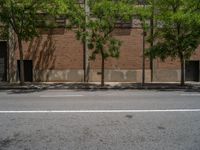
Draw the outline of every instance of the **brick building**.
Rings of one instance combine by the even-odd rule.
[[[84,72],[83,67],[84,61],[83,44],[77,41],[73,31],[66,30],[63,28],[59,28],[45,33],[31,41],[23,44],[24,49],[25,77],[25,81],[42,82],[82,82]],[[134,22],[132,28],[119,28],[115,30],[114,35],[123,42],[119,59],[107,59],[105,66],[106,69],[105,74],[105,81],[110,82],[141,82],[142,78],[142,47],[143,43],[142,36],[142,30]],[[11,41],[15,40],[11,40],[10,42],[2,41],[0,43],[1,52],[0,56],[1,80],[9,80],[14,82],[19,80],[19,66],[18,62],[19,58],[17,47],[17,43]],[[180,65],[179,61],[169,59],[164,62],[158,60],[154,60],[153,68],[153,81],[158,82],[171,82],[180,80]],[[186,80],[199,81],[199,74],[200,46],[190,60],[186,61]],[[100,81],[100,71],[101,63],[99,57],[94,61],[90,61],[90,76],[89,81]],[[151,71],[149,62],[147,58],[146,63],[146,82],[150,82],[151,78]],[[10,45],[8,50],[7,45]]]
[[[84,52],[83,44],[77,40],[74,32],[61,28],[57,28],[44,32],[42,32],[40,36],[27,43],[23,43],[24,53],[25,77],[25,81],[42,82],[82,82],[84,79]],[[116,28],[113,34],[114,36],[122,41],[121,53],[119,59],[107,59],[105,66],[105,82],[142,82],[142,76],[143,38],[143,32],[137,20],[133,20],[130,27],[126,27]],[[18,48],[14,34],[8,42],[4,41],[0,41],[0,80],[8,80],[12,82],[15,82],[19,80],[19,56],[17,48]],[[146,58],[145,79],[146,82],[151,82],[151,72],[152,74],[154,82],[171,82],[180,81],[180,61],[168,59],[164,62],[157,59],[153,61],[153,72],[150,68],[150,62]],[[190,60],[186,61],[186,80],[191,81],[200,81],[200,46]],[[99,58],[94,61],[90,61],[90,68],[89,81],[93,82],[100,81],[101,77],[100,72],[101,62]]]

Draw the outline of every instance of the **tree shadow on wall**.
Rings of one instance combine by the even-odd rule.
[[[55,42],[53,39],[53,34],[49,33],[49,34],[40,36],[31,40],[28,46],[28,50],[26,54],[25,59],[29,60],[33,60],[33,75],[34,81],[38,82],[43,81],[48,81],[50,74],[51,70],[55,68],[55,63],[56,59],[55,52],[56,49]]]

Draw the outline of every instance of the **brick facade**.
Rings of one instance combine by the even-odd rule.
[[[39,82],[37,81],[64,82],[72,82],[76,81],[79,82],[83,81],[83,46],[80,41],[76,40],[74,32],[62,29],[56,29],[53,31],[48,33],[44,33],[40,36],[29,42],[23,43],[24,53],[24,60],[33,60],[33,81]],[[141,82],[142,70],[142,30],[139,28],[133,28],[131,29],[116,29],[113,34],[119,39],[123,42],[120,52],[120,58],[118,59],[109,58],[106,62],[105,67],[106,71],[105,77],[106,81],[138,82]],[[167,59],[165,62],[158,60],[154,60],[154,81],[180,81],[180,64],[178,60]],[[100,81],[100,75],[97,73],[100,71],[101,63],[100,59],[98,58],[94,61],[90,61],[90,81]],[[17,75],[16,62],[19,58],[17,49],[15,49],[15,55],[14,60],[10,64],[10,68],[13,68],[14,72],[13,77],[13,81],[18,79]],[[150,82],[150,65],[148,59],[146,61],[146,82]],[[192,59],[196,60],[200,60],[200,46],[199,49],[193,56]]]

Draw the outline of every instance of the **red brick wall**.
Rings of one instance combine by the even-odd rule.
[[[34,65],[34,69],[43,70],[49,69],[52,70],[56,70],[79,69],[83,69],[83,46],[80,41],[77,40],[73,31],[64,31],[57,34],[44,34],[41,36],[36,38],[30,42],[24,43],[24,47],[25,53],[24,58],[26,59],[33,60]],[[142,29],[121,29],[114,32],[114,35],[123,42],[120,53],[120,58],[118,59],[109,58],[106,62],[105,67],[107,69],[132,69],[136,70],[142,68]],[[163,62],[157,59],[156,69],[180,69],[180,65],[179,60],[174,60],[168,59]],[[101,66],[101,61],[97,56],[97,60],[91,62],[91,69],[99,69]],[[200,46],[191,59],[199,60],[200,58]],[[147,59],[146,64],[146,69],[149,69],[149,62]],[[17,55],[18,57],[18,51],[16,51]]]
[[[76,39],[75,34],[71,31],[65,31],[65,33],[63,34],[58,34],[48,35],[46,34],[34,39],[34,40],[30,42],[24,43],[25,57],[25,59],[28,59],[33,60],[34,64],[34,68],[39,70],[44,69],[60,70],[73,69],[82,69],[83,67],[83,48],[82,44],[78,41]]]
[[[181,65],[180,67],[180,61],[178,59],[174,60],[169,58],[164,61],[164,62],[158,59],[157,62],[157,69],[180,69]],[[190,59],[193,60],[200,60],[200,46],[199,46]]]
[[[124,35],[120,33],[123,31],[116,31],[114,35],[120,40],[122,41],[122,45],[120,51],[120,57],[118,58],[119,59],[111,58],[106,61],[105,68],[110,69],[141,69],[142,67],[142,35],[142,30],[140,29],[130,29],[129,33],[128,31],[126,31],[127,35]],[[91,67],[96,69],[101,67],[101,62],[99,58],[97,58],[96,61],[92,62],[91,65],[92,63]],[[146,65],[149,70],[149,63],[147,60]],[[129,30],[129,29],[119,29],[122,30]]]
[[[80,41],[77,40],[73,31],[63,31],[63,33],[55,34],[43,34],[42,36],[38,37],[33,40],[29,42],[24,42],[24,58],[28,60],[33,60],[34,68],[35,69],[43,70],[48,69],[55,70],[78,69],[83,69],[83,46]],[[121,49],[120,58],[116,59],[110,58],[106,61],[106,65],[105,65],[107,69],[142,69],[142,29],[121,29],[119,31],[115,31],[114,35],[122,41],[122,45]],[[96,61],[91,61],[91,69],[99,69],[101,65],[101,60],[97,57]],[[149,68],[149,63],[150,62],[146,61],[146,68],[150,69]],[[124,30],[126,34],[122,34]],[[18,57],[18,50],[17,55]]]
[[[174,59],[169,58],[164,61],[161,61],[159,58],[157,61],[157,66],[156,64],[157,68],[158,69],[180,69],[180,61],[178,59],[174,60]]]
[[[199,46],[191,58],[193,60],[200,60],[200,46]]]

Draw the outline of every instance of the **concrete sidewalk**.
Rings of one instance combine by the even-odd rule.
[[[71,83],[67,82],[63,83],[52,83],[48,82],[36,83],[27,83],[23,86],[20,86],[19,83],[14,83],[0,82],[0,90],[20,89],[24,90],[29,89],[43,90],[50,89],[67,89],[71,90],[75,89],[86,90],[96,90],[119,89],[134,89],[158,90],[191,90],[200,91],[200,83],[198,82],[186,82],[186,85],[184,86],[179,86],[181,85],[177,82],[167,83],[146,83],[143,87],[141,83],[127,83],[111,82],[107,82],[104,87],[103,86],[102,88],[100,84],[96,82],[90,83]]]

